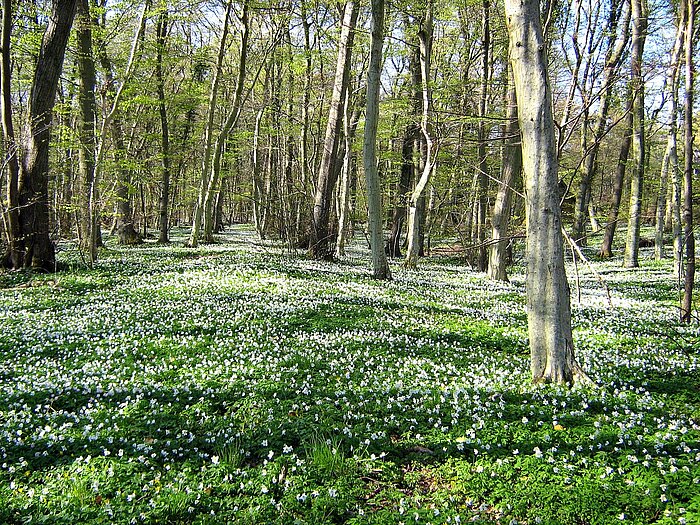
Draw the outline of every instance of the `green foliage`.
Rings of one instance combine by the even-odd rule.
[[[249,229],[237,228],[227,242],[194,250],[150,245],[106,251],[93,269],[86,269],[67,246],[60,253],[69,269],[57,275],[3,274],[0,301],[0,523],[202,523],[288,524],[511,523],[693,523],[700,519],[700,406],[697,353],[690,350],[699,328],[679,325],[667,292],[672,266],[644,261],[643,269],[619,271],[618,261],[594,263],[611,287],[612,308],[594,275],[581,273],[582,299],[574,308],[576,354],[600,387],[571,389],[529,384],[523,273],[514,272],[510,283],[493,283],[449,261],[430,259],[414,273],[393,267],[395,280],[385,284],[370,279],[363,258],[332,265],[293,257],[267,245],[264,253],[250,251]]]

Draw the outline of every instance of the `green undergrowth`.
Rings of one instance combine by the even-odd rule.
[[[426,259],[415,272],[392,265],[394,280],[385,284],[370,279],[366,254],[356,247],[339,263],[314,262],[254,241],[249,229],[236,228],[217,244],[189,250],[178,245],[109,248],[91,270],[68,247],[60,253],[70,270],[54,275],[3,273],[0,282],[0,523],[303,524],[444,524],[473,523],[525,524],[700,523],[700,384],[697,325],[678,325],[671,265],[643,260],[640,270],[622,270],[618,261],[593,262],[611,292],[610,297],[596,275],[579,268],[580,297],[572,301],[577,357],[598,386],[572,389],[530,384],[523,273],[515,272],[510,283],[493,283],[453,259]]]

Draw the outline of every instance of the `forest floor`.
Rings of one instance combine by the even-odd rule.
[[[94,269],[82,269],[78,256],[67,247],[58,255],[71,269],[54,275],[0,274],[0,523],[305,524],[495,523],[514,524],[700,523],[700,327],[678,325],[678,287],[669,262],[655,262],[646,253],[639,269],[622,270],[620,259],[592,263],[610,291],[586,265],[569,268],[577,356],[598,387],[566,389],[529,383],[523,267],[515,269],[510,283],[494,283],[453,259],[423,259],[417,272],[393,265],[393,282],[375,282],[369,276],[367,255],[359,246],[339,263],[315,262],[254,240],[249,228],[237,227],[222,237],[223,243],[188,250],[180,244],[106,249]]]

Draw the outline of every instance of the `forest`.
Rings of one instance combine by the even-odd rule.
[[[699,35],[696,0],[345,0],[2,0],[0,84],[3,165],[0,174],[0,523],[102,523],[455,524],[468,522],[515,524],[700,523],[700,321],[695,276],[700,160],[695,82]]]

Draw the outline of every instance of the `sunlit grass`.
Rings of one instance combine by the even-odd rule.
[[[700,430],[699,327],[678,326],[672,266],[643,259],[640,270],[620,270],[620,260],[593,263],[610,288],[611,300],[595,275],[579,266],[580,298],[573,296],[576,353],[600,388],[570,390],[529,384],[523,273],[514,273],[510,283],[493,283],[455,262],[427,261],[411,273],[396,264],[392,283],[374,282],[359,244],[341,264],[310,261],[265,243],[254,243],[249,229],[237,228],[221,243],[192,250],[174,246],[111,247],[92,270],[81,269],[78,257],[68,248],[60,254],[72,269],[57,275],[2,274],[0,288],[0,523],[251,523],[657,523],[692,523],[700,520]]]

